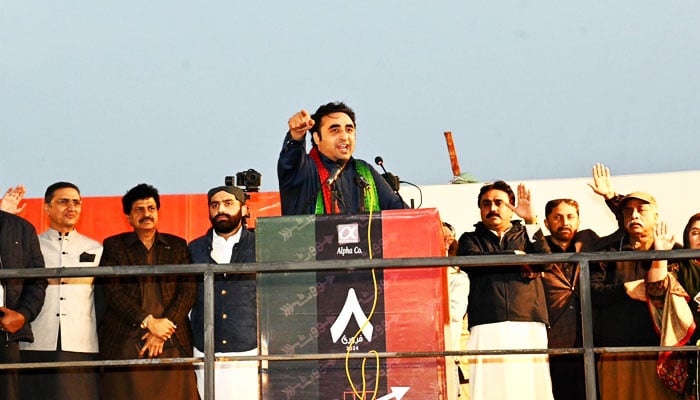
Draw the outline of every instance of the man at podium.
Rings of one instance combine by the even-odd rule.
[[[302,109],[288,120],[289,131],[287,132],[277,165],[282,215],[353,213],[406,208],[397,191],[372,167],[366,162],[352,157],[355,146],[355,112],[342,102],[332,102],[321,106],[313,115]],[[307,131],[311,132],[312,149],[307,155],[305,139]]]

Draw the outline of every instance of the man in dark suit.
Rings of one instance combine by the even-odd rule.
[[[552,265],[545,271],[544,282],[550,326],[548,330],[548,348],[567,348],[582,346],[579,279],[580,269],[578,263],[561,263]],[[590,229],[579,231],[579,205],[575,200],[562,198],[549,201],[545,207],[545,225],[550,232],[546,239],[552,253],[591,251],[599,239],[597,234]],[[550,355],[550,370],[554,399],[585,399],[585,389],[583,361],[580,355]]]
[[[4,279],[0,281],[0,364],[20,363],[19,341],[33,342],[33,335],[30,323],[39,313],[43,305],[47,279]],[[31,268],[44,268],[44,261],[35,229],[28,221],[0,210],[0,269]],[[18,375],[16,370],[2,370],[0,374],[0,399],[19,399],[19,392]]]
[[[146,357],[159,358],[192,357],[192,337],[188,316],[196,297],[195,276],[159,275],[109,278],[104,285],[106,308],[102,323],[98,330],[100,353],[104,359],[132,359]],[[160,202],[158,191],[153,186],[141,184],[129,190],[122,199],[123,210],[134,230],[105,239],[101,266],[190,264],[191,259],[185,239],[157,231]],[[102,399],[198,399],[196,380],[192,366],[170,365],[136,368],[122,367],[105,370],[102,385]]]

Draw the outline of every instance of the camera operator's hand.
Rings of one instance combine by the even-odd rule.
[[[292,138],[293,139],[298,141],[303,140],[307,131],[311,129],[314,125],[314,121],[306,110],[302,109],[302,110],[291,117],[288,121],[289,131]]]

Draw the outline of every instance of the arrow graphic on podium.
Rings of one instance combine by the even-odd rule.
[[[406,393],[410,390],[410,387],[391,387],[392,392],[376,400],[390,400],[392,399],[401,400]]]

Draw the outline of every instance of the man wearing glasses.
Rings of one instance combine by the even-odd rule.
[[[22,362],[94,361],[98,359],[98,346],[94,300],[94,277],[78,277],[74,278],[49,278],[43,308],[32,325],[35,335],[34,343],[24,342],[20,344]],[[47,268],[98,267],[103,248],[100,243],[77,232],[76,227],[82,211],[82,202],[79,188],[70,182],[57,182],[46,188],[44,209],[49,219],[49,229],[38,237]],[[64,369],[32,369],[23,371],[21,388],[24,398],[54,398],[93,399],[98,397],[97,371],[94,367]]]

